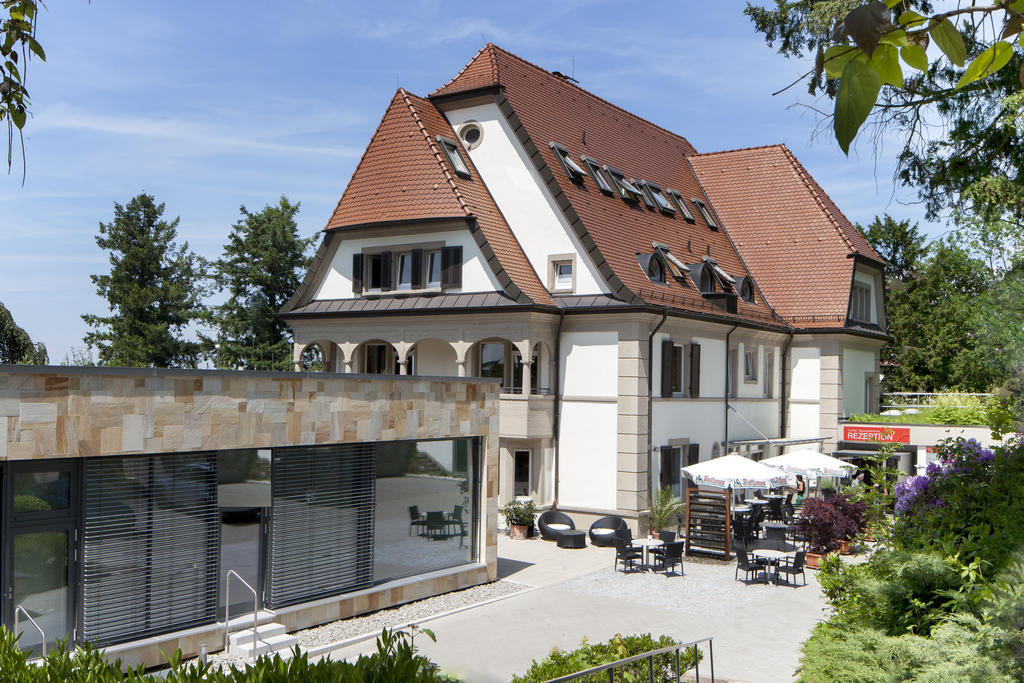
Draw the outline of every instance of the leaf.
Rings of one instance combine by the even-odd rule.
[[[1008,63],[1013,54],[1013,49],[1009,42],[997,41],[973,60],[959,80],[956,87],[958,89],[970,83],[988,76],[999,70]]]
[[[1019,80],[1023,88],[1024,86],[1024,63],[1022,63],[1019,72]]]
[[[824,64],[826,75],[832,79],[837,79],[842,77],[844,68],[849,61],[863,54],[858,48],[850,45],[835,45],[828,48],[824,55]]]
[[[900,54],[904,62],[913,68],[926,73],[928,69],[928,63],[927,56],[924,49],[916,45],[911,44],[900,48]]]
[[[1007,21],[1001,36],[1002,40],[1022,32],[1022,21],[1020,17],[1015,16],[1011,16]]]
[[[907,28],[912,28],[924,24],[927,20],[924,16],[912,10],[908,10],[900,15],[898,19],[899,24]]]
[[[833,123],[837,141],[844,152],[848,155],[849,147],[859,129],[870,113],[875,103],[882,84],[881,78],[875,70],[857,60],[851,60],[844,69],[836,99],[835,115]]]
[[[10,114],[11,118],[14,124],[19,130],[23,129],[26,122],[26,116],[25,112],[17,109],[11,109]]]
[[[46,61],[45,53],[41,45],[37,42],[35,38],[29,37],[29,47],[31,51],[39,57],[42,61]]]
[[[824,68],[824,50],[820,44],[816,52],[815,63],[815,76],[816,78],[820,77],[823,72]]]
[[[891,14],[889,8],[881,2],[873,2],[856,8],[848,13],[844,23],[845,31],[862,50],[870,56],[880,42],[884,29],[891,24]]]
[[[875,51],[868,64],[873,69],[878,73],[881,78],[882,82],[898,87],[902,88],[904,84],[902,70],[899,61],[898,51],[895,46],[883,43],[878,46]]]
[[[906,33],[903,29],[888,30],[883,36],[881,40],[882,43],[890,44],[899,47],[907,45],[909,41]]]
[[[942,21],[930,27],[929,32],[943,53],[957,66],[963,66],[966,58],[966,48],[960,33],[949,19],[943,19]]]

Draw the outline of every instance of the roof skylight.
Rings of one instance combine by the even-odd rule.
[[[615,193],[600,165],[596,160],[582,155],[581,159],[600,190],[607,194],[613,194]]]
[[[719,227],[714,217],[712,212],[706,203],[702,200],[695,198],[691,200],[695,205],[708,226],[710,228],[717,231]]]
[[[605,164],[604,170],[612,180],[619,195],[623,199],[627,201],[637,201],[646,200],[643,192],[638,187],[628,180],[623,172]]]
[[[659,210],[666,214],[674,214],[676,210],[666,196],[662,189],[654,183],[647,181],[645,184],[647,190]]]
[[[690,211],[686,201],[680,193],[674,190],[668,189],[666,192],[672,199],[677,207],[681,216],[689,223],[695,223],[695,219],[691,211]]]
[[[461,154],[458,143],[454,141],[437,135],[437,140],[445,154],[449,163],[456,174],[465,178],[470,178],[471,174],[469,168]]]
[[[580,165],[575,162],[566,148],[551,141],[550,146],[561,164],[566,175],[572,182],[582,183],[587,173]]]

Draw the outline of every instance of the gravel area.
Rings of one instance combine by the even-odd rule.
[[[392,628],[439,614],[517,593],[529,589],[527,585],[503,580],[420,600],[368,614],[338,621],[293,633],[298,639],[300,647],[305,651],[360,636],[372,634],[376,636],[385,627]],[[243,666],[252,660],[234,657],[223,651],[209,656],[209,662],[215,666],[226,667],[233,665]]]

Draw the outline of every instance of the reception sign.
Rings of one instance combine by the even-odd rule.
[[[844,441],[859,441],[870,442],[875,441],[885,443],[910,443],[910,427],[865,426],[844,425]]]

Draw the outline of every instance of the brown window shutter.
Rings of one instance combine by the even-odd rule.
[[[353,294],[361,294],[363,290],[363,275],[364,271],[363,258],[363,253],[354,253],[353,258],[352,284]]]
[[[672,397],[674,363],[673,361],[674,345],[670,338],[662,341],[661,381],[661,397]]]
[[[444,247],[442,254],[442,286],[445,288],[460,288],[462,285],[462,246]]]
[[[413,249],[411,253],[411,285],[412,289],[419,289],[423,287],[423,253],[422,249]]]
[[[687,466],[695,465],[699,463],[699,444],[692,444],[692,443],[688,445],[687,454]]]
[[[700,344],[695,343],[690,345],[689,362],[689,379],[688,384],[689,390],[688,395],[693,398],[700,397]]]
[[[390,291],[393,286],[393,276],[392,253],[393,252],[388,251],[381,253],[381,291]]]

